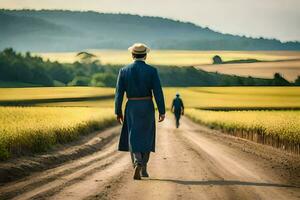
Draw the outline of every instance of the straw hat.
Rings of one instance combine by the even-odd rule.
[[[131,53],[136,54],[146,54],[150,52],[150,48],[146,45],[142,43],[136,43],[134,44],[130,47],[128,49]]]

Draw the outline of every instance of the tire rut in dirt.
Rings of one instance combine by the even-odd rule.
[[[101,162],[103,160],[113,156],[117,153],[114,146],[117,144],[114,141],[112,144],[108,144],[103,147],[102,151],[95,153],[97,155],[90,155],[93,157],[84,157],[74,161],[70,163],[69,162],[64,165],[46,171],[39,175],[39,174],[28,177],[26,177],[24,181],[21,180],[15,183],[11,183],[3,188],[0,189],[1,192],[0,199],[10,199],[18,195],[23,194],[29,191],[42,186],[56,180],[61,177],[69,175],[77,172],[78,171],[90,166],[95,163]],[[67,167],[66,165],[71,165]]]
[[[111,162],[104,163],[104,164],[90,169],[84,173],[77,177],[69,180],[65,181],[59,185],[56,186],[48,189],[45,191],[37,194],[30,198],[30,199],[35,200],[42,199],[46,199],[64,190],[65,188],[70,186],[81,181],[82,180],[87,177],[94,173],[96,173],[107,168],[115,162],[116,161],[109,161]],[[120,155],[116,155],[118,156],[115,156],[111,159],[117,160],[122,156]]]

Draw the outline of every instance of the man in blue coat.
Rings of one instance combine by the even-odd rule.
[[[122,68],[119,72],[116,88],[115,101],[115,113],[119,122],[123,124],[118,149],[121,151],[130,151],[135,170],[133,178],[140,181],[141,177],[148,177],[147,169],[147,165],[151,151],[155,153],[155,135],[156,131],[155,120],[155,111],[152,96],[154,96],[159,112],[159,122],[163,121],[165,117],[165,108],[164,97],[157,69],[145,63],[146,57],[150,50],[146,45],[138,43],[130,47],[129,50],[132,54],[134,62]],[[125,107],[125,114],[123,118],[122,107],[123,98],[125,91],[128,100]]]

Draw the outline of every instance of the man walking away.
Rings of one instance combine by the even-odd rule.
[[[176,122],[176,128],[178,128],[180,124],[179,123],[179,122],[181,115],[184,115],[184,105],[182,99],[180,97],[179,93],[177,93],[175,98],[173,100],[171,109],[175,116]]]
[[[121,69],[119,72],[116,88],[115,101],[115,113],[119,122],[123,124],[118,149],[121,151],[130,151],[134,167],[134,179],[139,180],[143,177],[148,177],[147,165],[151,151],[155,152],[155,137],[156,133],[155,122],[155,111],[152,99],[153,94],[158,108],[159,116],[159,122],[163,121],[165,117],[165,108],[164,97],[157,69],[145,63],[147,57],[147,53],[151,50],[146,45],[142,44],[135,44],[128,49],[132,54],[134,62]],[[125,115],[123,118],[122,107],[123,98],[125,91],[128,100],[125,109]]]

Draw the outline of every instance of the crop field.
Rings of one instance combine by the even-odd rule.
[[[195,87],[179,88],[167,87],[162,90],[164,90],[166,105],[169,109],[171,105],[172,100],[177,92],[181,95],[187,108],[220,109],[243,109],[286,108],[300,108],[300,87]],[[26,101],[34,98],[33,105],[44,106],[52,106],[99,107],[113,107],[114,105],[113,97],[115,89],[113,88],[78,87],[54,87],[50,88],[0,88],[0,101],[12,101],[19,100],[19,102]],[[55,98],[59,98],[57,102],[44,102],[39,100],[48,99],[53,99]],[[94,97],[107,95],[111,98],[94,100]],[[83,100],[82,97],[88,97]],[[126,101],[126,97],[124,97],[124,101]]]
[[[32,100],[30,107],[0,107],[0,158],[4,159],[7,156],[29,151],[30,152],[42,151],[52,146],[56,143],[63,143],[75,139],[78,135],[87,133],[93,130],[110,125],[114,120],[114,88],[76,87],[60,87],[38,88],[0,88],[0,102],[15,102],[20,103]],[[291,109],[300,109],[300,87],[189,87],[187,88],[164,88],[165,99],[167,108],[170,108],[172,100],[177,92],[179,92],[187,109],[188,116],[194,119],[199,119],[212,120],[206,122],[207,124],[214,123],[213,120],[218,120],[218,125],[231,128],[236,124],[244,130],[250,130],[249,127],[260,131],[267,131],[266,134],[272,134],[287,139],[293,139],[293,141],[299,141],[299,111],[258,111],[256,110]],[[108,96],[108,98],[100,99],[94,99],[100,96]],[[229,110],[253,110],[255,111],[244,111],[238,112]],[[44,102],[48,99],[56,99],[57,101]],[[228,110],[230,112],[212,111],[214,110]],[[257,129],[259,123],[263,123],[261,129]],[[199,109],[209,109],[211,111],[199,110]],[[274,126],[272,130],[272,123]]]
[[[186,115],[195,121],[209,126],[213,128],[218,128],[232,133],[237,132],[254,133],[260,135],[265,135],[275,139],[278,146],[278,138],[282,141],[288,141],[289,144],[296,144],[298,145],[296,150],[299,154],[300,134],[300,111],[231,111],[227,112],[221,111],[212,111],[193,109],[186,109]]]
[[[224,61],[246,59],[254,59],[266,61],[287,60],[300,59],[300,52],[294,51],[186,51],[164,50],[152,50],[147,59],[150,64],[157,65],[163,65],[186,66],[194,66],[206,64],[211,64],[213,56],[217,55],[221,56]],[[87,51],[96,55],[99,60],[104,64],[114,64],[123,65],[132,62],[131,56],[129,52],[125,50],[87,50]],[[53,53],[49,52],[47,53],[35,53],[33,54],[41,56],[45,59],[49,59],[52,61],[57,61],[67,63],[73,63],[79,59],[75,55],[79,52],[75,52]]]
[[[74,140],[81,135],[89,133],[95,130],[101,129],[111,125],[115,122],[112,108],[80,108],[44,107],[0,107],[0,159],[5,159],[12,155],[18,155],[24,152],[39,152],[47,150],[57,143],[63,143]]]
[[[35,87],[33,88],[0,88],[0,101],[14,101],[12,100],[19,101],[30,100],[53,99],[60,99],[77,98],[81,98],[101,96],[107,96],[114,95],[114,89],[112,88],[90,87]]]
[[[243,109],[284,108],[300,108],[300,87],[191,87],[189,88],[167,88],[163,91],[165,91],[166,99],[166,104],[169,106],[177,91],[180,93],[185,103],[185,106],[189,108],[216,109]]]
[[[196,68],[201,69],[205,71],[212,72],[216,72],[224,74],[243,76],[249,76],[263,78],[273,78],[275,73],[280,73],[286,79],[293,82],[299,75],[300,77],[300,59],[296,60],[286,61],[266,62],[246,63],[225,64],[213,65],[212,64],[206,65],[200,65]]]

